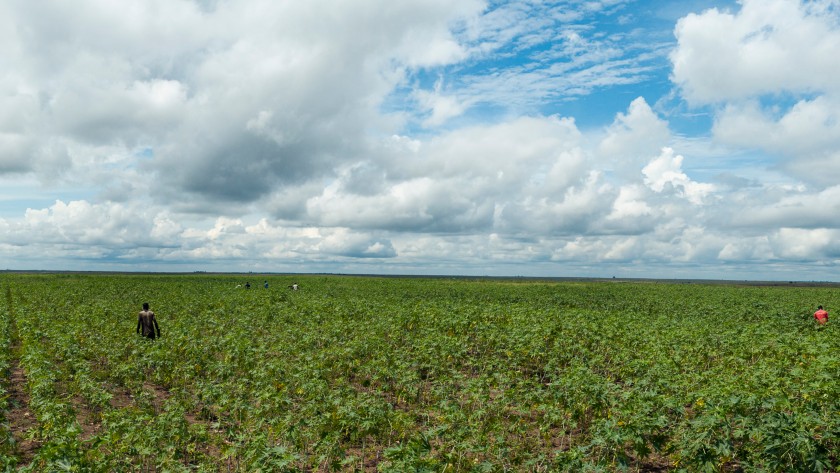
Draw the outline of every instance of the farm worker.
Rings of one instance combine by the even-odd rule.
[[[267,289],[268,289],[269,285],[267,281],[267,279],[264,283],[264,288]]]
[[[246,289],[250,289],[250,282],[246,282],[245,287]]]
[[[294,291],[296,291],[300,288],[299,287],[297,283],[294,283],[288,287]]]
[[[139,312],[138,321],[136,332],[150,339],[155,339],[156,337],[160,337],[160,330],[153,311],[149,310],[149,303],[143,303],[143,310]]]
[[[820,305],[819,307],[818,305],[818,309],[814,314],[814,318],[819,324],[823,325],[827,323],[828,319],[828,312]]]

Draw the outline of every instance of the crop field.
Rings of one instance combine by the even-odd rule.
[[[28,274],[0,273],[0,471],[178,472],[415,471],[443,472],[664,471],[840,472],[840,299],[840,289],[827,287],[749,286],[644,282],[489,280],[318,276]],[[156,312],[163,336],[153,342],[134,333],[143,301]],[[811,315],[820,303],[833,317],[825,327],[816,327]]]

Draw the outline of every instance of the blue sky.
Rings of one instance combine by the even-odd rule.
[[[0,256],[8,269],[159,271],[240,271],[809,280],[836,280],[840,249],[840,86],[840,3],[835,0],[652,1],[610,0],[513,1],[449,0],[275,2],[267,0],[136,0],[116,5],[98,0],[50,5],[14,0],[0,4],[0,125]]]

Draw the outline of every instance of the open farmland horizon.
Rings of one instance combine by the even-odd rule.
[[[186,271],[119,271],[97,270],[60,270],[7,269],[0,270],[0,274],[6,273],[15,274],[64,274],[117,275],[153,275],[170,276],[209,275],[246,277],[269,276],[327,276],[373,278],[440,279],[467,280],[486,280],[536,282],[542,281],[551,282],[575,281],[586,282],[641,282],[684,284],[712,284],[762,286],[792,286],[807,287],[811,286],[840,287],[840,280],[820,279],[762,279],[714,278],[650,277],[614,277],[576,276],[540,276],[502,275],[437,274],[387,273],[302,272],[272,271],[208,271],[204,270]]]
[[[840,305],[840,292],[835,287],[651,282],[567,281],[473,278],[410,278],[325,275],[0,273],[0,371],[8,374],[0,385],[0,463],[5,469],[111,471],[368,471],[462,471],[838,471],[840,446],[840,341],[836,320],[816,327],[812,314],[819,303],[833,314]],[[156,312],[163,336],[152,342],[134,334],[141,303],[145,302]],[[301,290],[288,289],[293,277]],[[239,285],[250,277],[251,289]]]
[[[40,8],[21,0],[0,2],[0,56],[8,73],[0,77],[0,260],[6,269],[281,271],[346,274],[442,274],[713,279],[836,280],[840,263],[840,60],[840,11],[837,0],[552,0],[400,0],[273,2],[262,0],[131,1],[132,8],[104,7],[98,2],[50,2]]]

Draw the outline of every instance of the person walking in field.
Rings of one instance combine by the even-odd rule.
[[[822,308],[824,307],[820,305],[819,307],[818,305],[818,309],[814,314],[814,320],[821,325],[825,325],[828,321],[828,312]]]
[[[160,337],[160,331],[158,323],[155,316],[155,313],[149,309],[149,303],[143,303],[143,310],[139,312],[136,332],[141,334],[145,337],[153,340]]]

